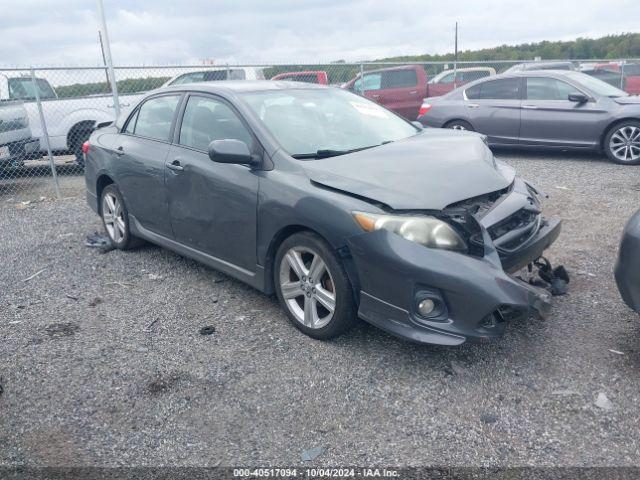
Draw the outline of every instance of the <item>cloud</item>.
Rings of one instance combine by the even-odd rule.
[[[270,0],[169,1],[104,0],[114,61],[119,65],[192,63],[207,58],[222,63],[326,62],[341,59],[349,61],[372,59],[393,55],[451,52],[453,48],[453,28],[455,21],[460,21],[460,49],[472,49],[507,44],[602,35],[636,30],[640,4],[635,0],[582,0],[578,9],[574,0],[560,0],[550,3],[503,0],[462,0],[450,5],[429,0],[397,0],[390,2],[375,0]],[[0,21],[0,62],[5,65],[100,65],[101,59],[97,34],[98,26],[93,1],[67,0],[24,0],[4,9]]]

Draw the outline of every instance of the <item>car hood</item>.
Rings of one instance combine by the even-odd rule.
[[[453,203],[508,187],[513,181],[515,174],[514,169],[496,164],[492,153],[485,144],[482,136],[474,133],[439,129],[426,129],[422,133],[410,138],[362,151],[330,158],[307,161],[303,165],[311,180],[316,184],[384,204],[396,210],[415,209],[440,210]]]
[[[640,96],[634,95],[629,95],[631,96],[613,98],[614,101],[619,104],[624,105],[640,105]]]

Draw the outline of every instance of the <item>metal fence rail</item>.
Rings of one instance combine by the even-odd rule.
[[[325,84],[347,89],[384,104],[389,91],[407,89],[415,98],[415,104],[398,113],[414,121],[423,98],[443,94],[476,79],[530,66],[554,66],[582,71],[633,94],[640,94],[640,59],[590,59],[586,60],[547,60],[540,62],[507,61],[479,62],[460,61],[420,62],[396,62],[256,64],[160,66],[114,66],[116,91],[114,95],[107,67],[40,67],[0,68],[0,198],[26,195],[32,197],[65,195],[65,185],[75,178],[76,184],[83,173],[82,145],[97,124],[114,121],[118,109],[126,112],[146,93],[169,83],[175,84],[199,81],[250,80],[258,79],[275,80],[281,79]]]

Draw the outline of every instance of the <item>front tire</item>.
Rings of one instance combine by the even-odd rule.
[[[128,212],[122,195],[118,188],[115,184],[110,184],[104,188],[101,194],[100,204],[101,206],[100,211],[104,227],[107,232],[111,244],[116,248],[122,250],[128,250],[139,246],[143,241],[131,234],[129,225]]]
[[[629,120],[619,123],[613,126],[608,132],[605,138],[603,147],[609,159],[618,164],[632,165],[636,165],[640,164],[640,121]]]
[[[321,340],[327,340],[338,336],[353,327],[357,321],[357,310],[354,299],[352,286],[340,261],[329,245],[316,234],[309,232],[302,232],[293,235],[285,240],[279,248],[275,258],[274,279],[277,296],[289,319],[295,327],[310,337]]]

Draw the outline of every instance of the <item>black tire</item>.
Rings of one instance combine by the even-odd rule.
[[[640,156],[634,159],[630,157],[627,161],[618,157],[615,152],[612,143],[612,137],[622,130],[629,131],[633,131],[634,128],[636,132],[640,132],[640,121],[632,120],[628,120],[615,124],[608,130],[603,143],[603,148],[608,158],[615,163],[626,165],[636,165],[640,164]],[[633,145],[637,148],[640,147],[640,137],[634,137]]]
[[[104,228],[111,243],[116,248],[122,250],[129,250],[137,247],[144,243],[143,240],[132,235],[130,231],[128,215],[128,211],[122,195],[118,188],[115,184],[110,184],[103,189],[100,198],[100,212]],[[109,222],[105,219],[109,214],[105,204],[107,195],[117,199],[121,208],[121,219],[124,226],[123,231],[121,235],[113,233],[113,229],[117,228],[120,233],[122,225],[117,227],[113,225],[109,229]]]
[[[327,242],[317,235],[311,232],[300,232],[285,239],[279,248],[275,257],[274,270],[274,282],[277,296],[291,323],[302,332],[315,339],[326,340],[339,336],[354,326],[357,322],[357,309],[354,298],[352,286],[342,264]],[[290,267],[288,262],[283,265],[283,258],[293,249],[309,250],[309,255],[317,254],[326,266],[326,275],[316,279],[307,279],[310,283],[305,283],[307,291],[295,300],[291,298],[285,301],[281,284],[281,275],[286,276],[292,272],[283,273],[283,270]],[[309,296],[309,289],[315,284],[319,291],[319,285],[334,295],[335,305],[332,315],[326,324],[318,328],[312,328],[301,321],[292,310],[287,302],[296,301],[301,309],[303,309],[298,300],[302,299],[303,304],[306,305],[305,296]],[[314,308],[324,309],[323,305],[315,300],[317,290],[313,287],[313,296]],[[330,284],[320,283],[329,279]],[[295,279],[292,283],[296,283]]]
[[[470,123],[463,120],[452,120],[445,125],[445,128],[460,130],[475,131],[473,127]]]

